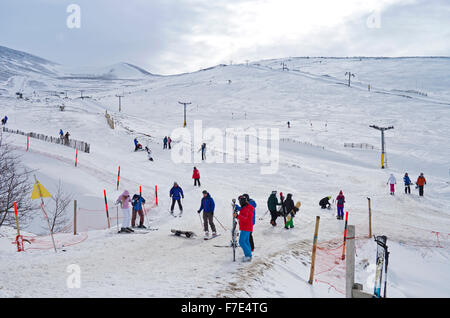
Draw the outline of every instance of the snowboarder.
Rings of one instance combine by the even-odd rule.
[[[138,141],[136,137],[134,140],[135,148],[134,152],[135,150],[135,152],[142,149],[142,146]]]
[[[277,196],[276,198],[277,191],[272,191],[272,192],[268,199],[267,203],[268,209],[271,215],[271,220],[270,222],[272,226],[276,226],[276,220],[279,215],[277,210],[277,206],[282,204],[279,203]]]
[[[339,220],[343,220],[344,214],[344,210],[345,196],[343,195],[343,191],[341,190],[336,198],[337,206],[337,213],[338,211],[337,219]]]
[[[198,183],[199,188],[200,186],[200,175],[199,171],[195,166],[193,169],[193,173],[192,177],[194,180],[194,185],[195,187]]]
[[[206,158],[206,143],[203,143],[201,146],[202,160],[205,160]]]
[[[171,211],[170,213],[173,215],[174,207],[176,202],[177,202],[180,210],[180,215],[182,214],[183,210],[183,208],[181,202],[181,198],[185,199],[184,198],[184,196],[182,188],[176,183],[178,182],[174,182],[174,184],[170,191],[170,197],[172,198]]]
[[[394,175],[392,174],[391,173],[387,183],[388,184],[390,185],[390,194],[393,195],[395,194],[395,189],[396,179]]]
[[[135,223],[137,215],[138,214],[139,214],[140,220],[138,228],[142,228],[145,229],[144,222],[144,215],[142,207],[143,204],[145,204],[145,199],[139,194],[134,194],[131,202],[133,207],[132,212],[131,224],[132,228],[135,228]]]
[[[170,135],[167,139],[168,147],[169,151],[171,148],[172,138],[171,140]]]
[[[294,227],[293,220],[293,219],[298,211],[299,211],[299,207],[295,206],[293,199],[292,201],[292,194],[290,193],[288,194],[287,195],[286,199],[284,202],[287,215],[286,214],[287,221],[285,227],[285,229],[289,229]]]
[[[319,205],[320,205],[322,209],[331,209],[331,205],[329,201],[331,198],[331,196],[327,196],[329,197],[326,197],[320,200]]]
[[[168,139],[168,138],[166,135],[163,140],[163,149],[167,149]]]
[[[245,196],[241,195],[238,199],[239,200],[239,204],[241,208],[239,214],[238,214],[237,210],[233,215],[238,219],[240,232],[239,239],[239,243],[243,250],[244,254],[243,262],[250,262],[252,259],[252,254],[250,242],[249,238],[250,234],[253,230],[253,217],[254,209],[248,202]]]
[[[123,215],[123,221],[120,233],[128,233],[133,232],[135,231],[130,228],[130,213],[129,208],[130,198],[129,193],[126,189],[118,198],[116,202],[116,204],[120,204],[121,206],[122,211]]]
[[[210,195],[206,190],[204,190],[200,208],[197,212],[200,214],[201,211],[203,211],[204,230],[205,234],[205,239],[209,238],[208,222],[210,226],[212,233],[212,237],[217,237],[216,228],[213,221],[214,221],[214,213],[215,205],[214,201]]]
[[[405,190],[405,194],[409,194],[411,193],[410,186],[412,182],[411,181],[408,175],[408,173],[405,173],[405,175],[403,179],[404,180]]]
[[[243,195],[247,200],[248,203],[254,208],[253,215],[253,221],[252,219],[253,226],[255,225],[256,217],[256,209],[257,205],[255,201],[254,200],[250,198],[248,194],[243,194]],[[254,245],[253,234],[253,230],[250,234],[249,239],[252,253],[253,252],[255,247]],[[240,212],[241,208],[239,205],[235,205],[236,210]]]
[[[148,160],[153,161],[152,154],[152,152],[146,145],[145,149],[147,153],[148,159]]]
[[[420,175],[417,180],[416,183],[419,189],[419,196],[423,196],[424,194],[424,185],[426,185],[426,180],[423,173],[420,173]]]

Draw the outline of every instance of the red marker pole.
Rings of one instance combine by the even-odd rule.
[[[75,163],[75,167],[77,167],[77,163],[78,153],[78,149],[76,149],[76,154]]]
[[[139,188],[140,196],[142,196],[142,190],[141,185]]]
[[[117,186],[117,191],[119,188],[120,174],[120,166],[118,167],[118,171]]]
[[[107,201],[106,190],[104,190],[104,193],[105,205],[107,218],[108,228],[110,228],[110,224],[109,213]]]
[[[344,236],[343,250],[341,259],[344,260],[345,260],[345,251],[346,247],[347,233],[348,217],[348,211],[346,211],[345,225]]]
[[[158,204],[158,198],[157,185],[155,185],[155,200],[157,206]]]

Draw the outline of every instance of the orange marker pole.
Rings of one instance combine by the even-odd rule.
[[[155,185],[155,200],[157,206],[158,204],[158,196],[157,185]]]
[[[120,174],[120,166],[118,167],[118,171],[117,186],[117,191],[119,188]]]
[[[341,259],[344,260],[345,260],[345,251],[346,247],[347,233],[348,217],[348,210],[346,213],[345,225],[344,236],[343,250]]]

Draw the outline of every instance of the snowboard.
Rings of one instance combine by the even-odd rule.
[[[186,231],[171,229],[171,231],[175,236],[179,236],[183,235],[187,238],[190,238],[196,235],[194,232],[190,231]]]

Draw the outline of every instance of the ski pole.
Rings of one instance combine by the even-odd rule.
[[[221,226],[225,231],[228,231],[217,218],[217,217],[214,216],[214,217]]]
[[[201,218],[200,213],[198,213],[199,219],[201,226],[201,228],[203,228],[203,224]]]
[[[263,216],[259,218],[259,220],[263,220],[266,215],[269,211],[268,209]]]

